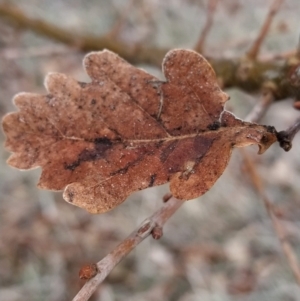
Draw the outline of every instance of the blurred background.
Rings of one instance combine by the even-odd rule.
[[[210,191],[199,199],[186,202],[165,226],[163,237],[158,241],[149,238],[141,244],[113,270],[91,299],[108,301],[133,300],[226,301],[278,300],[291,301],[300,300],[300,289],[294,278],[260,197],[254,189],[239,150],[235,150],[227,170]],[[10,154],[3,149],[4,135],[0,132],[0,300],[11,301],[27,300],[36,301],[46,300],[55,301],[72,299],[84,283],[78,277],[78,271],[83,264],[98,261],[108,253],[145,219],[161,206],[163,196],[168,190],[168,186],[156,187],[134,194],[125,202],[113,211],[99,215],[92,215],[65,202],[61,194],[37,189],[36,185],[41,170],[25,171],[14,170],[4,163]],[[114,0],[110,1],[100,0],[18,0],[12,1],[0,1],[0,7],[11,6],[16,7],[29,18],[39,19],[67,30],[74,36],[105,36],[133,47],[151,47],[166,49],[182,47],[193,48],[206,21],[208,1],[200,0]],[[12,97],[19,92],[45,93],[42,80],[49,71],[62,72],[81,81],[89,80],[82,67],[82,59],[85,53],[19,26],[14,26],[0,13],[0,117],[13,110]],[[275,144],[262,156],[256,156],[257,149],[250,147],[248,151],[262,179],[265,191],[276,207],[278,217],[296,254],[300,257],[300,159],[300,134],[294,141],[294,148],[287,154]],[[215,13],[212,27],[205,44],[204,53],[212,57],[238,58],[244,55],[255,38],[267,14],[272,1],[258,0],[219,0]],[[296,0],[285,0],[274,20],[261,52],[266,56],[295,49],[298,43],[300,2]],[[261,123],[273,125],[279,130],[286,129],[299,114],[293,107],[293,100],[287,99],[271,106]],[[241,118],[247,115],[258,99],[260,95],[249,95],[235,88],[225,91],[232,97],[227,106]],[[158,66],[142,64],[137,65],[162,79],[162,75]]]

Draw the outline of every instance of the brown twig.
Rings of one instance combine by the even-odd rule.
[[[246,121],[257,122],[264,116],[269,107],[272,103],[274,100],[274,95],[272,91],[271,90],[267,90],[263,92],[261,97],[259,101],[254,107],[250,113],[249,113],[245,119]]]
[[[288,242],[286,232],[284,228],[280,222],[277,218],[274,212],[273,205],[272,203],[266,194],[264,190],[263,184],[261,178],[257,172],[255,167],[251,159],[244,149],[242,153],[251,179],[254,186],[258,193],[261,197],[263,201],[268,214],[272,222],[273,227],[282,247],[284,253],[291,269],[299,286],[300,284],[300,272],[299,263],[296,255],[290,243]]]
[[[285,229],[277,218],[275,213],[274,207],[272,203],[266,194],[264,190],[264,186],[262,180],[257,171],[253,162],[247,153],[243,148],[241,151],[248,171],[253,185],[262,199],[265,207],[270,218],[275,232],[279,240],[290,267],[298,284],[300,285],[300,272],[299,263],[296,255],[292,247],[288,241],[287,241]],[[247,120],[253,122],[258,122],[262,117],[265,113],[272,102],[273,98],[272,91],[267,91],[262,97],[260,101],[254,108],[247,117]],[[290,142],[294,137],[296,133],[300,130],[300,117],[294,125],[289,128],[285,133]]]
[[[20,9],[12,5],[6,4],[0,4],[0,16],[9,21],[19,28],[23,29],[29,29],[34,32],[38,34],[60,42],[66,45],[77,48],[78,50],[87,51],[94,49],[95,50],[99,49],[108,48],[117,53],[122,52],[126,55],[129,55],[130,51],[123,43],[114,41],[114,39],[111,39],[105,36],[101,37],[85,34],[87,35],[81,35],[74,32],[49,23],[42,20],[38,19],[31,18],[23,13]]]
[[[99,37],[87,34],[82,35],[78,34],[76,30],[67,30],[38,19],[34,19],[27,16],[19,9],[11,5],[0,4],[0,17],[6,20],[24,30],[28,29],[38,34],[62,43],[81,51],[93,51],[97,50],[108,49],[118,54],[126,60],[133,64],[140,63],[161,66],[161,62],[169,49],[153,47],[146,45],[139,45],[139,47],[134,47],[137,45],[130,46],[118,40],[112,39],[107,36]],[[272,74],[272,81],[276,83],[277,89],[274,95],[276,101],[290,97],[300,100],[300,89],[294,89],[290,80],[289,81],[290,70],[295,69],[295,66],[285,64],[275,61],[269,62],[253,61],[250,68],[247,69],[245,78],[239,77],[239,71],[244,63],[243,60],[239,60],[219,58],[210,58],[209,60],[218,77],[222,79],[223,88],[237,87],[249,93],[260,91],[266,79],[266,74]]]
[[[98,273],[92,278],[86,282],[82,288],[74,298],[73,301],[84,301],[88,300],[95,291],[98,286],[107,276],[116,265],[126,256],[140,243],[152,233],[153,229],[161,229],[166,222],[180,207],[184,202],[173,197],[163,204],[163,206],[150,217],[145,220],[140,226],[139,228],[134,231],[110,253],[100,261],[97,264],[97,269]],[[156,234],[154,238],[158,238]]]
[[[280,7],[283,2],[283,0],[274,0],[270,8],[269,12],[261,29],[256,39],[250,49],[247,53],[247,57],[250,59],[255,60],[259,54],[260,48],[269,30],[274,17],[277,13]]]
[[[213,21],[214,15],[218,1],[219,0],[209,0],[207,13],[207,17],[206,22],[203,29],[200,34],[199,38],[194,48],[194,50],[200,53],[204,52],[203,51],[205,42],[208,34],[213,24]]]
[[[129,0],[127,4],[117,21],[107,35],[108,36],[111,38],[116,38],[120,33],[126,21],[126,19],[132,8],[135,4],[138,1],[136,0]]]
[[[1,51],[0,52],[0,59],[13,60],[21,58],[28,58],[33,57],[46,56],[63,55],[70,54],[71,51],[70,48],[59,46],[51,45],[53,46],[33,47],[27,49],[15,48],[6,48]],[[73,50],[76,51],[76,49]]]

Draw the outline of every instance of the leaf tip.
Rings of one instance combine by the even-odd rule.
[[[88,193],[86,193],[86,188],[81,183],[77,182],[73,182],[65,187],[63,194],[63,199],[67,202],[73,205],[81,208],[87,210],[89,213],[96,214],[108,211],[106,210],[102,210],[97,207],[97,203],[94,199],[92,195]]]

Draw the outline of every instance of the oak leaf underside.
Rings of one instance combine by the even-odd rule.
[[[205,193],[221,175],[228,163],[232,148],[255,144],[259,145],[261,154],[276,140],[273,128],[244,122],[223,109],[228,96],[219,88],[215,74],[208,62],[200,54],[187,50],[173,50],[168,53],[163,62],[163,70],[167,81],[163,82],[142,70],[135,68],[112,52],[106,50],[88,54],[84,60],[84,66],[92,81],[88,83],[81,83],[62,74],[52,73],[47,76],[45,85],[49,93],[45,95],[22,93],[15,96],[14,102],[20,111],[6,115],[3,120],[3,127],[7,137],[5,147],[13,153],[8,160],[9,164],[19,169],[43,168],[38,186],[45,189],[64,190],[64,200],[94,213],[106,212],[123,202],[132,192],[169,182],[171,193],[177,198],[185,200],[195,198]]]

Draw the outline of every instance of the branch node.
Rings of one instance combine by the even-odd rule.
[[[282,148],[287,152],[288,151],[292,148],[292,142],[287,131],[281,131],[277,133],[277,139],[280,146]]]
[[[137,233],[138,236],[143,237],[147,236],[151,232],[154,227],[153,222],[149,220],[144,221],[143,223],[138,230]]]
[[[160,239],[163,235],[163,229],[160,225],[156,224],[151,233],[152,237],[156,240]]]
[[[277,135],[277,139],[280,145],[285,151],[289,151],[292,147],[292,141],[297,133],[299,130],[300,132],[300,118],[298,118],[293,125],[288,128],[287,130],[278,132]]]
[[[96,276],[99,271],[99,270],[96,264],[94,263],[90,264],[87,264],[81,267],[81,268],[79,272],[79,278],[81,279],[88,280]]]

